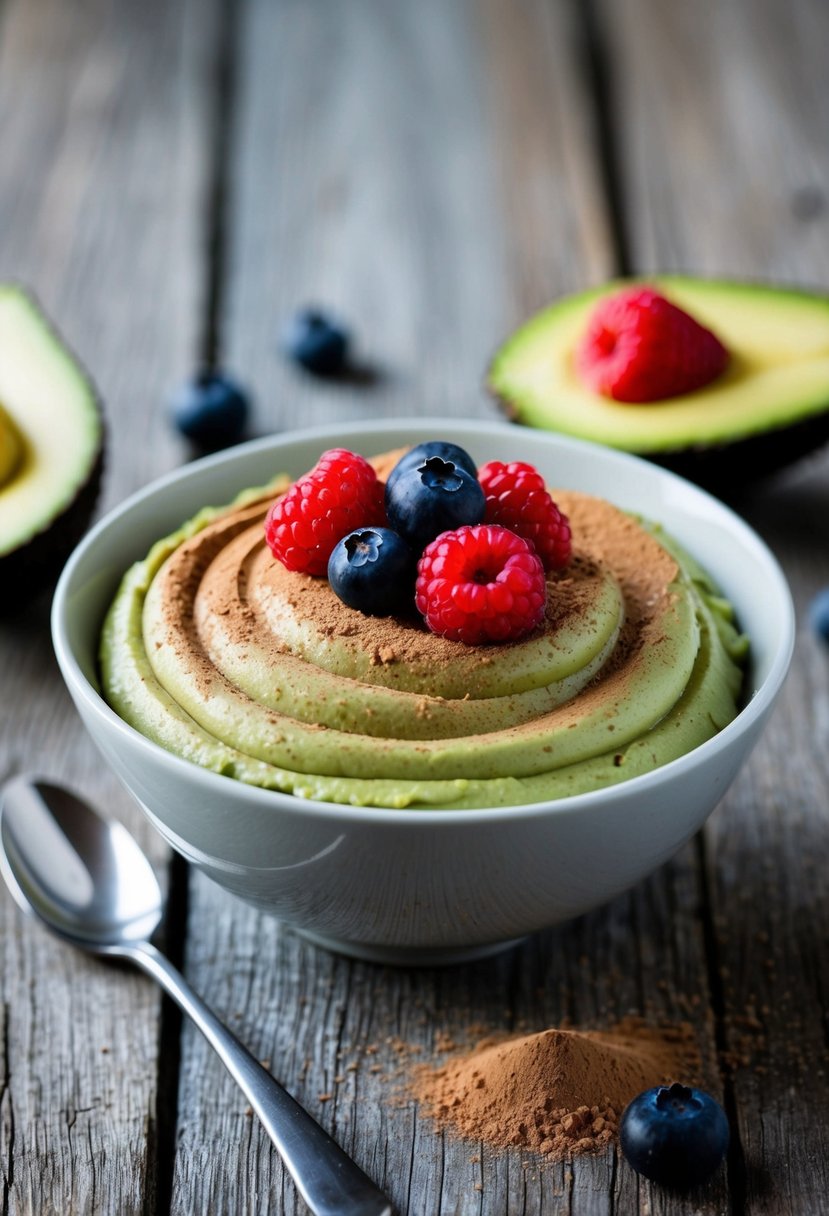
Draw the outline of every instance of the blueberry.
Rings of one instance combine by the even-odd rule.
[[[347,364],[350,344],[349,334],[344,327],[320,310],[306,309],[295,314],[283,328],[280,344],[284,353],[311,373],[322,376],[333,376],[341,372]]]
[[[443,441],[429,441],[416,445],[400,459],[391,471],[387,479],[387,485],[391,484],[404,472],[411,468],[421,464],[431,457],[436,456],[445,461],[451,462],[467,471],[473,478],[477,478],[477,468],[474,462],[467,452],[458,445]]]
[[[809,618],[812,630],[821,640],[829,644],[829,587],[821,590],[812,600],[809,610]]]
[[[180,385],[171,395],[170,408],[173,421],[181,433],[205,450],[215,450],[234,443],[242,437],[246,426],[249,410],[248,394],[236,382],[219,372],[204,372]]]
[[[440,533],[466,525],[482,522],[485,510],[485,496],[477,478],[455,462],[432,456],[404,471],[386,486],[385,503],[389,524],[398,531],[418,554]]]
[[[386,616],[401,611],[413,604],[414,595],[415,565],[414,557],[409,547],[397,533],[385,527],[371,527],[355,530],[338,542],[331,555],[328,565],[328,579],[333,590],[347,606],[371,615]]]
[[[722,1107],[707,1093],[675,1083],[668,1087],[657,1087],[638,1095],[625,1109],[619,1127],[620,1145],[624,1155],[634,1170],[657,1183],[683,1189],[700,1184],[711,1176],[724,1158],[729,1143],[729,1124]]]

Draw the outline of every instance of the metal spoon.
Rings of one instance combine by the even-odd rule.
[[[153,870],[138,845],[119,822],[104,819],[67,789],[24,775],[9,782],[3,790],[0,812],[0,871],[22,911],[34,914],[65,941],[99,956],[129,960],[152,976],[193,1021],[216,1051],[258,1115],[314,1216],[394,1216],[390,1202],[308,1113],[271,1076],[201,1000],[171,963],[149,940],[161,921],[163,908],[161,892]]]

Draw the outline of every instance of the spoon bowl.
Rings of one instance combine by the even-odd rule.
[[[119,822],[103,818],[72,792],[43,780],[18,777],[5,786],[0,827],[0,863],[7,884],[22,911],[38,915],[53,931],[87,949],[96,950],[149,939],[161,921],[163,905],[162,895],[155,873],[135,840]]]

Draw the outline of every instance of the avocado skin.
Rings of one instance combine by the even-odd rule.
[[[645,455],[646,459],[696,484],[723,499],[736,500],[747,486],[780,473],[786,468],[815,453],[829,441],[829,400],[825,412],[776,429],[763,431],[725,444],[679,450],[675,452]]]
[[[829,441],[829,400],[826,412],[777,429],[761,432],[723,444],[685,448],[669,452],[635,454],[692,482],[723,499],[734,500],[741,498],[741,491],[751,484],[780,473],[789,466],[815,453]],[[525,426],[515,415],[514,409],[502,398],[495,399],[508,421],[517,426]]]
[[[86,478],[69,504],[46,524],[44,528],[21,545],[0,557],[0,586],[6,594],[0,595],[0,619],[18,615],[38,595],[53,588],[69,556],[89,527],[100,493],[105,463],[106,443],[106,421],[101,398],[95,384],[83,363],[67,343],[32,291],[18,283],[7,282],[2,286],[10,286],[28,301],[52,340],[65,351],[88,388],[90,401],[97,413],[100,431],[97,451]]]
[[[779,424],[733,438],[657,450],[623,449],[670,471],[725,499],[738,500],[750,484],[771,477],[817,451],[829,441],[829,389],[827,385],[826,401],[808,416],[789,422],[782,418]],[[755,288],[764,293],[775,291],[782,299],[810,300],[829,307],[829,296],[824,292],[785,285],[777,286],[762,282],[710,279],[682,274],[658,272],[650,275],[638,275],[612,280],[602,286],[562,297],[554,305],[582,298],[598,300],[610,292],[637,283],[664,286],[669,297],[672,284],[693,283],[746,292]],[[516,329],[500,344],[489,363],[484,386],[508,421],[534,429],[532,425],[523,422],[520,407],[493,383],[493,372],[499,358],[513,339],[540,314],[535,314]],[[601,439],[582,437],[587,441],[603,443]],[[577,431],[566,431],[577,439]]]

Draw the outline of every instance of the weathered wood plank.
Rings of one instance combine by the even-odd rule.
[[[104,0],[78,6],[54,0],[7,0],[0,21],[0,145],[3,157],[3,188],[0,192],[0,269],[31,286],[94,375],[105,403],[109,435],[104,503],[112,504],[180,458],[163,414],[163,390],[192,360],[200,290],[199,220],[204,175],[200,96],[206,86],[204,52],[212,36],[213,3],[126,5]],[[4,1212],[134,1213],[150,1208],[157,1183],[157,1108],[160,998],[149,983],[131,974],[115,972],[62,947],[32,923],[23,923],[4,891],[0,901],[4,1063],[0,1094],[0,1152]],[[76,787],[127,822],[161,865],[166,851],[104,765],[79,724],[56,668],[48,635],[48,604],[45,599],[0,627],[3,698],[0,707],[0,772],[33,769]]]
[[[800,626],[793,668],[779,708],[747,770],[709,824],[706,842],[734,1097],[745,1162],[745,1211],[772,1214],[827,1211],[829,1140],[826,1021],[829,974],[825,946],[829,898],[829,775],[825,766],[827,655],[807,630],[806,609],[813,592],[829,581],[826,480],[829,462],[825,453],[746,499],[741,508],[781,557],[795,595]],[[822,287],[829,285],[829,163],[824,142],[829,106],[822,51],[829,39],[829,9],[806,0],[785,6],[750,2],[655,5],[640,0],[603,5],[609,29],[629,238],[636,265],[644,269],[679,268]]]
[[[487,357],[503,332],[548,297],[612,273],[612,241],[601,191],[576,6],[490,1],[483,5],[353,3],[347,6],[253,3],[246,9],[225,349],[257,388],[262,429],[378,414],[483,414],[488,409],[477,390]],[[192,882],[187,967],[190,978],[252,1048],[386,1189],[402,1212],[412,1215],[670,1213],[672,1200],[640,1184],[611,1154],[565,1167],[450,1140],[421,1120],[412,1102],[393,1102],[398,1039],[434,1057],[444,1034],[462,1041],[472,1023],[538,1029],[567,1020],[586,1026],[606,1025],[628,1013],[695,1022],[713,1088],[717,1088],[695,853],[688,849],[670,867],[613,906],[490,962],[444,972],[383,970],[328,956],[282,927],[240,907],[199,876]],[[198,1035],[184,1031],[174,1211],[295,1213],[304,1210],[268,1142]],[[356,326],[367,360],[381,364],[386,375],[376,386],[317,384],[280,363],[274,344],[280,318],[309,299],[336,306]],[[720,1213],[727,1203],[723,1177],[695,1204],[698,1212]]]
[[[487,83],[486,105],[481,121],[489,128],[497,176],[498,228],[507,259],[500,297],[503,310],[501,336],[556,295],[602,282],[613,269],[616,244],[599,154],[599,140],[584,23],[576,5],[539,3],[523,6],[520,16],[502,0],[489,0],[482,6],[485,22],[479,50]],[[469,380],[481,376],[481,363],[467,368]],[[481,351],[482,361],[492,353],[490,348]]]
[[[566,6],[524,5],[518,15],[506,4],[385,4],[365,0],[347,6],[252,3],[247,10],[238,131],[226,348],[257,390],[259,428],[269,430],[368,416],[493,413],[479,388],[486,360],[510,325],[556,290],[602,276],[609,263],[610,244],[595,166],[581,137],[587,123],[577,67],[562,49],[575,41]],[[279,325],[295,308],[315,302],[334,308],[354,327],[361,360],[379,376],[372,388],[358,375],[351,384],[323,384],[291,370],[276,351]]]

